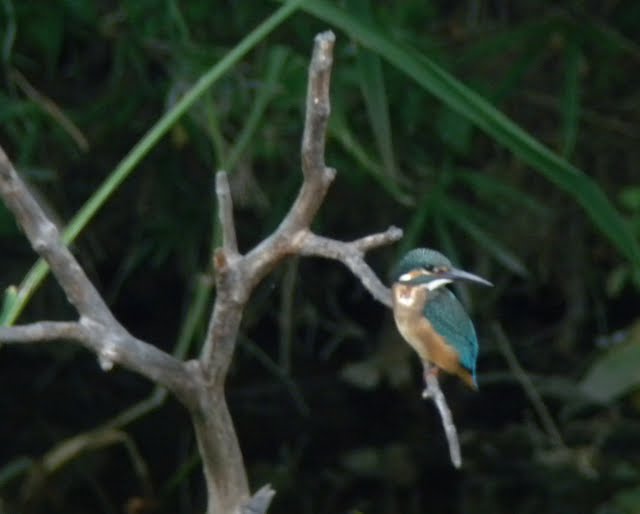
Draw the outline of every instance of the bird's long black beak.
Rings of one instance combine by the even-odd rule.
[[[492,283],[476,275],[459,269],[452,268],[447,271],[442,272],[437,274],[439,278],[442,278],[454,280],[462,280],[474,282],[482,285],[492,287],[493,285]]]

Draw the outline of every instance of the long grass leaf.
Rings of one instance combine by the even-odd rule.
[[[397,167],[394,154],[392,139],[392,133],[388,107],[388,100],[379,57],[367,50],[359,52],[357,57],[360,85],[365,101],[373,135],[384,165],[384,169],[389,176],[397,177]]]
[[[270,53],[267,66],[267,70],[264,82],[258,90],[256,98],[251,111],[234,145],[231,149],[222,166],[222,169],[232,172],[235,168],[242,155],[244,155],[248,148],[258,129],[266,111],[267,106],[276,93],[279,79],[288,55],[288,51],[283,47],[277,47]]]
[[[450,223],[455,225],[475,241],[507,269],[516,274],[522,276],[527,276],[528,272],[524,264],[518,257],[484,229],[474,222],[475,217],[472,210],[448,198],[446,203],[442,202],[440,207],[440,211]]]
[[[373,30],[370,26],[336,6],[324,0],[308,0],[301,5],[304,10],[328,23],[343,30],[351,37],[379,54],[448,106],[473,122],[477,126],[576,200],[587,213],[593,222],[622,254],[640,267],[640,245],[621,215],[614,207],[596,182],[549,149],[522,129],[482,97],[463,84],[425,56],[396,42],[380,31]]]
[[[479,196],[483,195],[495,203],[503,203],[512,208],[526,209],[537,216],[541,218],[551,215],[551,209],[523,190],[517,188],[497,178],[475,170],[465,170],[457,169],[452,172],[457,180],[468,185]]]
[[[574,150],[577,139],[580,114],[580,100],[579,96],[580,88],[580,68],[581,54],[578,42],[574,36],[570,42],[566,51],[566,62],[564,88],[562,100],[562,121],[563,129],[562,154],[566,159],[570,158]]]
[[[379,163],[375,161],[357,139],[348,125],[347,121],[341,111],[337,110],[332,115],[332,120],[329,126],[329,130],[331,134],[344,149],[361,167],[361,169],[373,177],[376,182],[392,196],[395,200],[404,205],[410,206],[414,204],[413,198],[408,194],[402,191],[397,182],[386,174]]]
[[[391,177],[397,177],[397,166],[394,154],[388,100],[383,72],[380,58],[377,54],[365,49],[360,49],[356,56],[356,61],[360,86],[365,102],[374,138],[383,163],[385,172]],[[370,0],[350,0],[348,4],[353,12],[361,19],[371,22],[372,18],[371,13],[372,9]]]

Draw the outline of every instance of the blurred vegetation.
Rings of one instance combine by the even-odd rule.
[[[331,27],[337,34],[327,159],[339,174],[315,225],[319,233],[348,240],[395,224],[406,229],[401,245],[371,253],[369,261],[383,278],[404,250],[418,245],[439,248],[460,265],[494,281],[494,290],[458,290],[472,312],[480,335],[479,394],[447,379],[443,385],[463,440],[464,469],[457,473],[449,464],[445,439],[433,406],[421,400],[418,363],[396,334],[390,315],[337,263],[295,258],[259,286],[246,317],[227,393],[253,485],[271,482],[278,492],[272,512],[398,514],[445,512],[630,514],[640,512],[640,332],[638,314],[640,214],[640,91],[639,3],[631,2],[438,2],[365,0],[280,2],[145,0],[1,1],[0,8],[2,71],[0,110],[2,144],[55,220],[70,227],[66,237],[121,321],[135,334],[179,355],[197,355],[212,301],[210,255],[217,239],[213,174],[219,168],[230,170],[241,246],[245,250],[276,227],[300,186],[299,153],[308,60],[314,34]],[[58,344],[0,349],[0,513],[197,512],[204,495],[193,435],[186,412],[147,382],[123,370],[102,373],[94,357],[73,345]],[[66,319],[74,314],[58,288],[41,266],[26,277],[35,257],[8,213],[0,207],[1,286],[7,290],[0,320]],[[22,283],[36,293],[28,303],[18,305],[14,288]]]

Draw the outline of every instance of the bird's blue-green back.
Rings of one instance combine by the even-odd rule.
[[[424,314],[437,332],[459,352],[460,364],[470,372],[475,384],[476,380],[475,372],[478,350],[478,343],[476,333],[472,322],[462,305],[451,291],[443,287],[433,292],[433,296],[427,302],[424,309]]]

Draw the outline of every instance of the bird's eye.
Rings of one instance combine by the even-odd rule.
[[[423,268],[424,270],[430,273],[434,271],[434,266],[432,265],[427,265],[423,266]]]

